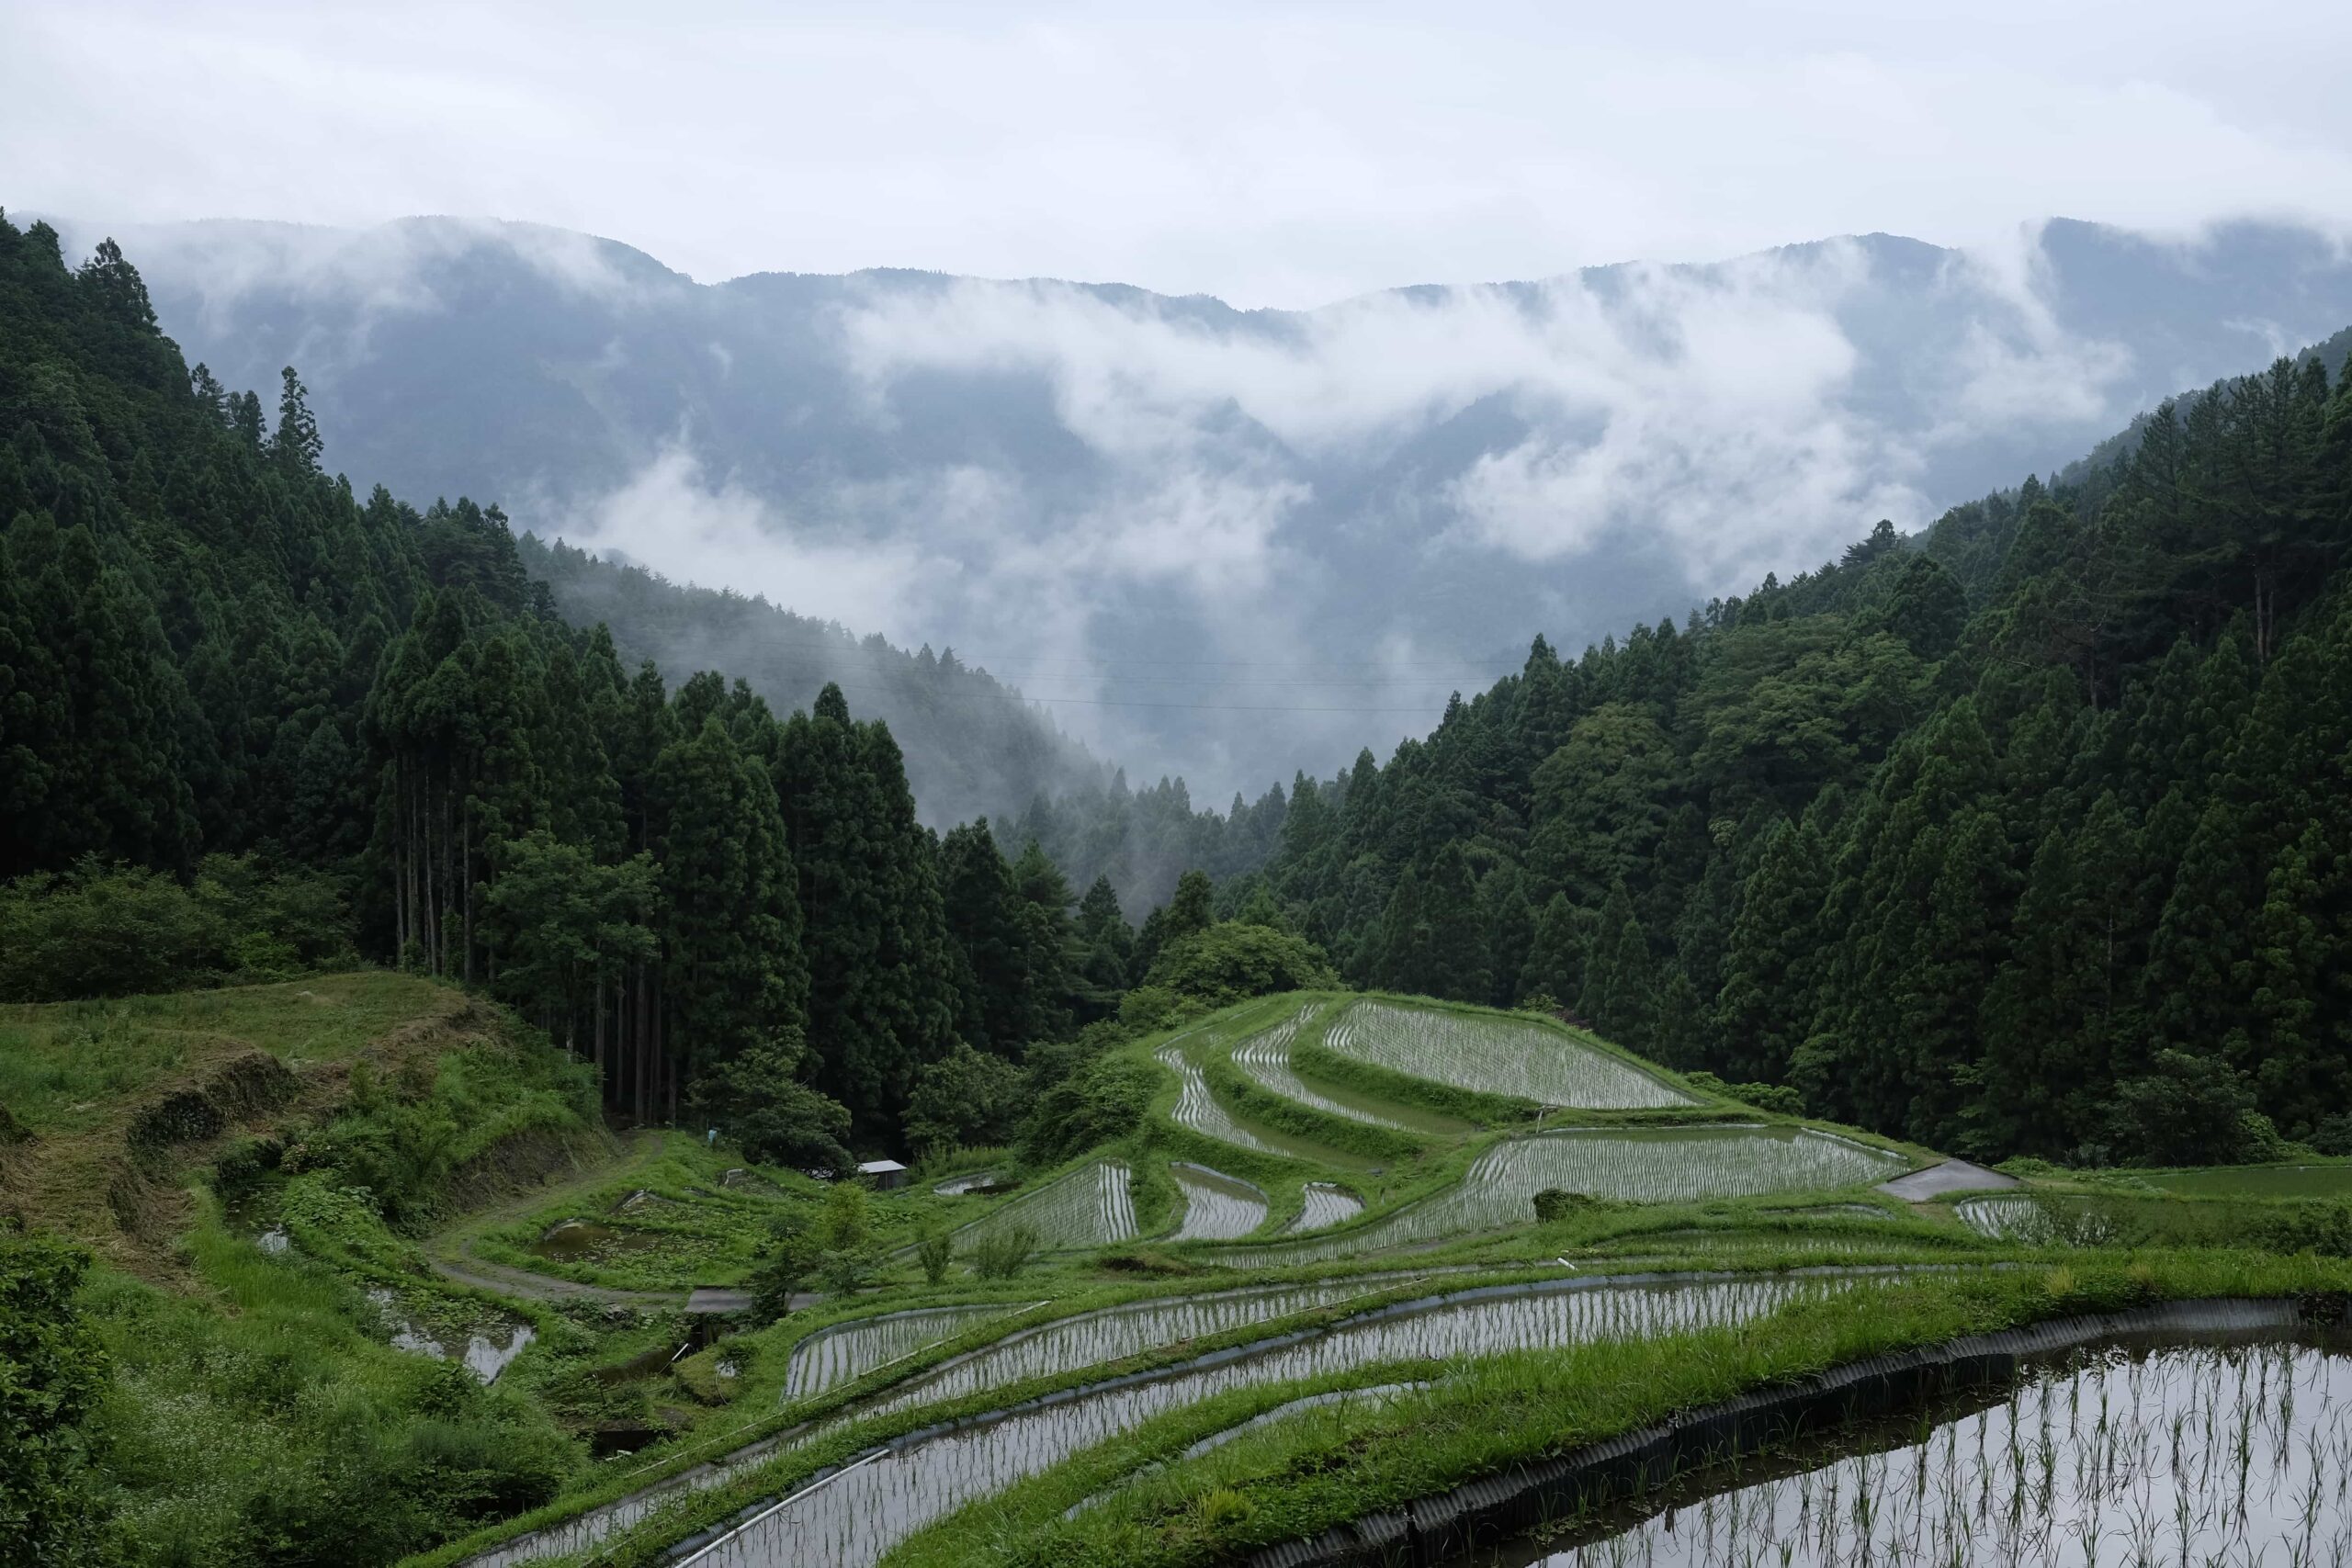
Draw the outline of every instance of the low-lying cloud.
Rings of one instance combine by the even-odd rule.
[[[460,470],[424,484],[506,498],[518,523],[706,586],[727,587],[910,646],[952,647],[1045,703],[1069,729],[1145,778],[1180,771],[1217,798],[1428,729],[1452,690],[1482,690],[1540,633],[1565,649],[1830,559],[1883,517],[1913,529],[1944,506],[2074,457],[2187,380],[2251,367],[2254,334],[2174,307],[2198,254],[2073,229],[2070,276],[2041,231],[1968,254],[1878,236],[1818,243],[1702,266],[1634,265],[1532,281],[1389,290],[1302,312],[1255,311],[1114,288],[875,274],[696,287],[634,252],[537,229],[433,221],[358,234],[200,228],[135,254],[192,355],[263,342],[273,357],[239,367],[265,385],[284,343],[330,405],[328,457],[365,483],[424,450]],[[2233,312],[2304,340],[2345,288],[2324,247]],[[397,394],[435,381],[498,391],[446,418]],[[371,406],[409,422],[372,448]]]

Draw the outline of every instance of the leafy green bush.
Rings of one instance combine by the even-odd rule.
[[[1037,1230],[1025,1224],[990,1226],[981,1235],[968,1256],[975,1273],[983,1280],[998,1280],[1010,1279],[1019,1274],[1035,1256],[1042,1245]]]
[[[0,886],[0,1000],[45,1001],[156,992],[225,984],[275,981],[356,962],[352,926],[340,880],[310,870],[266,868],[253,857],[208,856],[187,884],[150,869],[109,866],[90,859],[62,875],[35,874]]]
[[[927,1282],[933,1285],[941,1283],[953,1261],[954,1248],[951,1235],[944,1229],[934,1229],[924,1235],[916,1247],[916,1258]]]
[[[751,1275],[753,1316],[763,1323],[780,1320],[791,1312],[791,1296],[813,1283],[837,1294],[855,1291],[869,1281],[884,1255],[874,1233],[871,1207],[865,1190],[855,1179],[836,1181],[813,1216],[804,1209],[770,1222],[770,1238]]]
[[[946,1055],[917,1070],[904,1124],[908,1142],[918,1159],[930,1159],[956,1147],[986,1146],[1004,1143],[1013,1134],[1031,1100],[1030,1080],[1019,1066],[958,1041]]]
[[[753,1161],[808,1170],[845,1173],[856,1164],[846,1146],[851,1128],[851,1114],[843,1106],[800,1080],[797,1074],[809,1055],[797,1028],[699,1073],[689,1093],[689,1105],[697,1118],[713,1126]]]
[[[1118,1023],[1124,1033],[1133,1036],[1169,1029],[1211,1010],[1199,999],[1182,996],[1163,985],[1144,985],[1128,991],[1120,1000]]]
[[[1170,942],[1154,960],[1145,984],[1216,1008],[1255,997],[1301,989],[1337,989],[1340,982],[1322,950],[1300,936],[1265,926],[1227,920]]]
[[[1024,1127],[1022,1143],[1024,1158],[1037,1167],[1057,1166],[1085,1149],[1125,1136],[1142,1122],[1158,1080],[1153,1066],[1133,1058],[1114,1055],[1097,1058],[1080,1066],[1038,1099]]]
[[[1729,1083],[1712,1072],[1696,1070],[1687,1072],[1682,1076],[1691,1087],[1706,1093],[1724,1096],[1773,1113],[1798,1116],[1806,1114],[1803,1095],[1794,1087],[1759,1082]]]
[[[76,1297],[89,1259],[78,1248],[0,1224],[0,1561],[15,1563],[104,1562],[96,1548],[97,1509],[89,1483],[90,1436],[84,1424],[99,1399],[108,1373],[104,1352],[77,1307]]]

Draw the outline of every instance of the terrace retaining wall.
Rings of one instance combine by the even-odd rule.
[[[1544,1461],[1524,1465],[1350,1522],[1313,1538],[1261,1549],[1247,1560],[1250,1568],[1390,1568],[1443,1563],[1471,1551],[1495,1548],[1539,1528],[1658,1488],[1691,1470],[1756,1453],[1805,1433],[1915,1407],[1941,1394],[2003,1383],[2015,1378],[2021,1361],[2112,1338],[2140,1336],[2276,1330],[2300,1326],[2306,1319],[2296,1301],[2233,1299],[2165,1303],[2118,1314],[2071,1317],[1860,1361],[1790,1384],[1752,1393]]]

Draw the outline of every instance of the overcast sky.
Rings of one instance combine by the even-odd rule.
[[[17,0],[0,7],[0,203],[110,221],[234,216],[353,224],[424,212],[530,219],[625,240],[707,281],[751,271],[916,266],[989,276],[1057,276],[1220,295],[1238,304],[1309,305],[1397,283],[1540,276],[1623,258],[1703,260],[1826,234],[1885,230],[1970,245],[2053,213],[2176,231],[2223,215],[2292,215],[2342,227],[2352,215],[2352,5],[1979,1],[1934,18],[1878,0],[1790,5],[1190,5],[1152,14],[1054,6],[508,5],[211,5],[194,0]]]

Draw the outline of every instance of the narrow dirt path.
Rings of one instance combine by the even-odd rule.
[[[726,1314],[749,1309],[752,1292],[738,1288],[702,1287],[667,1291],[641,1291],[592,1284],[515,1268],[477,1256],[472,1246],[481,1233],[646,1167],[661,1157],[674,1134],[641,1129],[629,1136],[622,1155],[560,1180],[552,1181],[468,1216],[461,1224],[426,1243],[427,1260],[436,1273],[454,1281],[498,1294],[546,1303],[585,1302],[650,1311],[684,1309],[699,1314]],[[818,1299],[813,1292],[796,1293],[790,1306],[796,1311]]]

